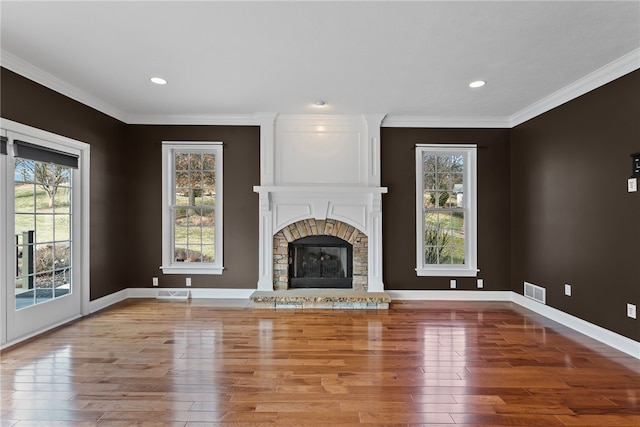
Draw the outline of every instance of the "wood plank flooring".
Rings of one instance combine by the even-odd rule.
[[[393,301],[389,310],[269,310],[249,308],[247,302],[127,300],[104,311],[0,353],[0,426],[261,426],[272,425],[309,426],[458,426],[640,426],[640,361],[508,302],[425,302]]]

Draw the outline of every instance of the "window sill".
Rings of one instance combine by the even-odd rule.
[[[477,277],[478,272],[479,270],[475,268],[472,269],[467,267],[462,268],[416,268],[416,272],[417,276],[428,276],[441,277],[445,276],[456,277]]]
[[[191,265],[177,266],[173,265],[169,266],[161,266],[160,268],[164,274],[183,274],[200,275],[198,274],[207,275],[222,275],[225,267],[203,266],[198,266],[193,263],[185,263]]]

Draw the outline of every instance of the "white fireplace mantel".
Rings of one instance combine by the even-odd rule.
[[[319,186],[255,186],[254,191],[260,194],[260,224],[259,273],[258,290],[273,290],[273,236],[284,227],[301,220],[313,218],[318,220],[333,219],[341,221],[353,226],[368,236],[368,292],[379,292],[384,290],[382,275],[382,194],[387,192],[387,187]]]

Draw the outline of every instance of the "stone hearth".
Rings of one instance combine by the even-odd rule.
[[[387,293],[383,292],[374,292],[358,291],[338,289],[293,289],[295,290],[271,291],[257,291],[252,294],[250,299],[254,308],[269,309],[362,309],[368,309],[383,310],[388,309],[391,299]]]

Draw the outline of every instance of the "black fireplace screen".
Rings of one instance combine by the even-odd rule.
[[[309,236],[295,241],[289,244],[289,288],[352,288],[352,272],[353,248],[351,244],[339,238],[331,236]]]

